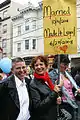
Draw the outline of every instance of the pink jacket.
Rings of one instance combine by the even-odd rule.
[[[73,95],[72,88],[73,86],[72,85],[68,78],[67,78],[63,75],[61,73],[61,79],[63,80],[64,86],[67,90],[67,91],[69,94],[71,98],[75,100],[74,93]],[[63,94],[62,99],[64,101],[66,101],[67,100],[65,96]]]

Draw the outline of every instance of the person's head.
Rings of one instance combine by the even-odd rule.
[[[2,69],[0,67],[0,73],[3,73]]]
[[[3,78],[3,73],[2,75],[3,72],[1,68],[0,69],[0,80],[4,79]]]
[[[30,73],[30,69],[29,65],[26,69],[26,75],[29,75]]]
[[[31,65],[35,72],[40,75],[45,74],[46,70],[47,72],[48,64],[48,58],[45,56],[41,55],[39,56],[38,56],[32,59],[32,61]]]
[[[24,59],[20,58],[22,57],[18,57],[13,59],[12,60],[12,73],[17,76],[20,80],[23,80],[26,75],[26,65]]]
[[[0,69],[0,80],[2,80],[8,77],[7,76],[4,72],[3,72],[1,68]]]
[[[63,72],[67,69],[70,62],[69,57],[68,59],[68,55],[61,54],[60,57],[60,71]],[[53,68],[58,68],[58,55],[55,55],[54,59]]]
[[[0,73],[0,80],[3,80],[3,75],[4,74]]]

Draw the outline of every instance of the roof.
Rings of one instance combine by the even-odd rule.
[[[0,4],[0,9],[11,3],[11,0],[7,0],[3,2]]]

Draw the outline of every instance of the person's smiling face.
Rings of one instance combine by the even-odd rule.
[[[16,62],[13,66],[13,70],[12,70],[15,75],[21,80],[23,80],[25,78],[26,72],[26,66],[25,62]]]
[[[37,74],[41,75],[45,74],[45,73],[47,69],[47,68],[44,62],[42,62],[39,58],[34,65],[34,69]]]

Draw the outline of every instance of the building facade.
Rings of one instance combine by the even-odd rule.
[[[36,8],[32,3],[28,2],[28,5],[27,3],[26,7],[14,2],[11,2],[11,0],[6,0],[6,1],[0,4],[0,48],[2,48],[3,52],[3,54],[1,55],[5,56],[14,57],[12,58],[19,56],[24,58],[26,62],[26,64],[29,64],[32,58],[35,56],[42,54],[44,54],[44,47],[43,30],[43,19],[42,6],[42,2],[39,2],[39,4]],[[77,12],[77,44],[78,54],[74,55],[69,55],[69,56],[71,60],[71,66],[74,67],[79,67],[80,63],[80,28],[80,0],[77,0],[77,6],[76,4]]]
[[[10,0],[5,0],[4,2],[0,4],[0,47],[1,47],[3,51],[2,52],[2,57],[6,56],[11,57],[12,57],[12,45],[13,35],[12,22],[11,17],[17,14],[19,12],[17,10],[20,6],[20,8],[23,7],[23,6]]]
[[[15,16],[12,18],[13,24],[13,57],[15,57],[20,56],[24,58],[26,62],[26,64],[29,64],[32,58],[35,56],[42,54],[44,54],[44,48],[43,33],[43,27],[42,10],[40,6],[34,7],[35,6],[31,3],[29,1],[25,9],[23,9],[19,10],[19,14]]]

